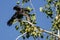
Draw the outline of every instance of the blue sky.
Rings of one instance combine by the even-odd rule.
[[[20,34],[18,30],[17,32],[15,29],[15,25],[13,24],[11,27],[7,26],[7,21],[11,18],[14,13],[14,10],[12,9],[16,4],[16,0],[0,0],[0,40],[15,40],[18,35]],[[39,11],[39,7],[43,6],[45,3],[45,1],[41,0],[32,0],[32,2],[36,10],[36,15],[37,21],[37,25],[44,29],[49,30],[51,28],[51,24],[50,21],[51,23],[50,19],[51,21],[50,17],[48,20],[45,14]],[[31,6],[29,3],[24,5],[25,6],[28,5],[26,6]],[[32,38],[28,39],[31,40],[32,40]],[[44,40],[46,39],[42,39],[40,40]],[[46,35],[45,32],[44,35]],[[22,38],[19,39],[22,40]]]

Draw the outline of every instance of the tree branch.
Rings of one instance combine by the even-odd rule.
[[[60,36],[58,34],[54,34],[53,32],[48,31],[41,28],[39,29],[44,32],[55,36],[59,38],[60,38]],[[24,22],[28,22],[30,25],[35,26],[35,25],[28,21],[24,21]]]
[[[40,30],[46,33],[56,36],[56,37],[60,38],[60,36],[58,34],[54,34],[53,32],[48,31],[41,28],[40,29]],[[33,26],[37,26],[28,21],[23,20],[23,22],[26,22]],[[24,32],[21,36],[20,34],[16,39],[17,40],[21,37],[27,33],[26,31],[25,34]]]
[[[60,36],[60,30],[58,28],[58,36]],[[60,38],[57,39],[60,40]]]

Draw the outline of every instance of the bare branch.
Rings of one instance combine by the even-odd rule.
[[[24,34],[23,32],[23,34],[18,36],[16,39],[17,40],[21,37],[27,33],[26,31]]]
[[[36,12],[31,0],[30,1],[30,3],[34,11],[34,14]]]
[[[58,28],[58,36],[60,36],[60,30]],[[60,38],[57,39],[60,40]]]

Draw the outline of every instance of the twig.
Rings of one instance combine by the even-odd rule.
[[[23,34],[18,36],[16,39],[17,40],[21,37],[27,33],[26,31],[24,34],[23,32]]]
[[[30,3],[34,11],[35,14],[36,12],[31,0],[30,1]]]
[[[60,36],[60,30],[58,28],[58,36]],[[60,38],[57,39],[60,40]]]
[[[53,32],[45,30],[42,29],[42,31],[46,32],[47,33],[55,36],[59,38],[60,38],[58,35],[59,34],[54,34]]]

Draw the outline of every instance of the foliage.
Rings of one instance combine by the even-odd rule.
[[[40,9],[40,12],[44,12],[47,16],[48,17],[49,17],[54,20],[52,22],[52,26],[51,30],[54,34],[58,34],[57,30],[60,30],[60,0],[43,0],[47,2],[47,4],[43,7],[38,8]],[[39,37],[43,38],[43,33],[42,35],[43,31],[39,29],[41,28],[38,26],[33,26],[28,23],[23,21],[22,19],[19,23],[21,23],[19,25],[21,26],[16,25],[18,26],[15,26],[16,30],[18,30],[19,29],[21,34],[25,33],[26,31],[26,35],[21,37],[23,37],[23,39],[28,38],[31,36],[34,38],[38,38]],[[31,14],[29,13],[35,9],[28,7],[25,8],[29,10],[29,12],[24,12],[29,15],[30,19],[30,22],[29,19],[28,21],[26,17],[24,18],[23,19],[32,23],[36,25],[36,14],[35,13]],[[56,38],[56,37],[50,34],[47,36],[47,40],[49,39],[50,40],[55,40]],[[24,4],[30,1],[31,0],[22,0],[22,4]],[[19,4],[19,1],[16,3]],[[55,16],[55,14],[56,14],[56,15]]]
[[[46,0],[47,2],[47,3],[44,7],[40,7],[40,11],[46,13],[46,15],[50,17],[51,18],[53,18],[52,24],[52,28],[50,29],[54,32],[52,33],[58,34],[58,32],[56,31],[60,30],[60,0]],[[56,37],[51,36],[53,37],[51,37],[50,35],[50,40],[56,40]],[[54,18],[53,16],[54,14]]]
[[[33,26],[26,22],[24,22],[23,20],[20,21],[20,26],[17,25],[17,26],[15,26],[16,30],[20,30],[20,33],[22,33],[22,34],[26,32],[26,36],[23,36],[23,39],[25,39],[25,38],[29,38],[30,36],[33,36],[33,38],[37,38],[40,37],[43,38],[42,31],[40,30],[40,27],[37,26]],[[26,12],[26,14],[29,14],[30,20],[31,23],[36,24],[36,16],[35,13],[31,14],[30,13]],[[22,0],[22,4],[29,2],[30,0]],[[28,9],[30,12],[33,11],[33,8],[30,8],[30,7],[26,7],[26,9]],[[19,4],[19,1],[16,3]],[[27,18],[25,18],[25,21]],[[27,20],[28,22],[29,20]],[[20,29],[21,29],[21,30]]]

